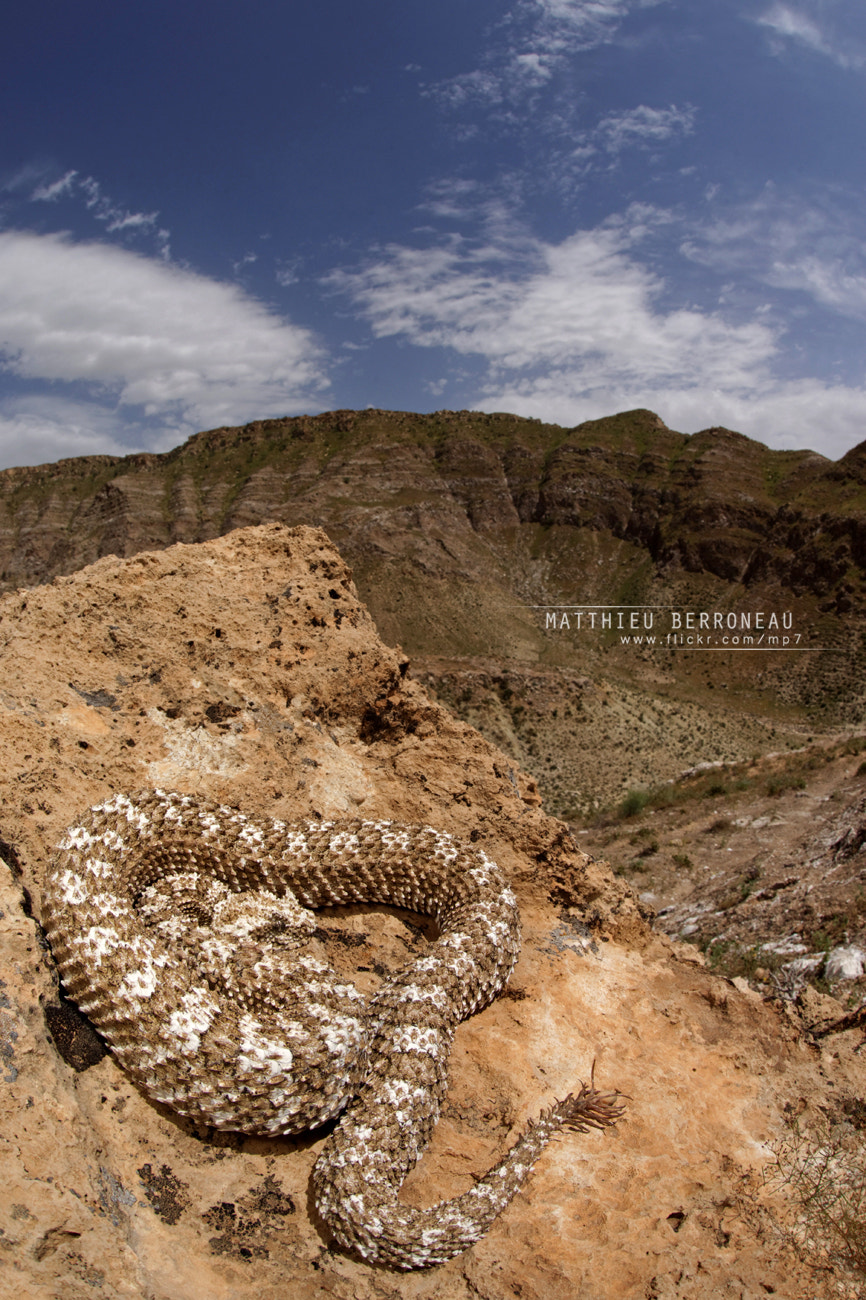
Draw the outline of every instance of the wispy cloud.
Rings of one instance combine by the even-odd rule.
[[[155,226],[159,213],[155,212],[147,213],[133,212],[114,203],[109,196],[104,193],[98,181],[91,177],[86,177],[80,181],[80,187],[85,196],[85,204],[91,211],[95,219],[105,224],[108,231],[113,232],[132,228],[139,229],[152,230]]]
[[[797,8],[786,3],[775,3],[755,20],[771,32],[774,51],[781,54],[792,42],[831,59],[841,67],[848,69],[860,69],[866,66],[866,52],[859,41],[852,41],[850,34],[841,35],[827,19],[825,6],[821,6],[820,15],[812,16],[801,6]]]
[[[516,39],[510,48],[514,54],[519,50],[536,56],[545,68],[552,71],[557,62],[583,50],[595,48],[614,39],[625,20],[631,13],[656,6],[665,0],[526,0],[514,7],[509,16],[511,26],[516,29]]]
[[[382,257],[359,270],[338,272],[330,281],[352,297],[379,337],[400,335],[418,346],[446,346],[460,353],[480,355],[497,371],[534,369],[548,372],[565,369],[587,389],[625,382],[658,383],[674,378],[706,385],[739,386],[753,381],[755,371],[775,353],[775,334],[765,323],[727,324],[719,315],[684,309],[663,312],[656,303],[665,284],[635,256],[633,245],[642,234],[641,221],[612,220],[593,230],[580,231],[559,244],[522,240],[516,248],[503,243],[474,245],[458,237],[430,248],[389,247]]]
[[[78,174],[76,170],[68,170],[63,176],[51,182],[42,182],[36,186],[31,195],[31,200],[36,201],[55,202],[62,196],[71,194],[76,187]]]
[[[866,321],[866,259],[858,214],[852,210],[851,195],[830,192],[819,195],[783,194],[770,184],[751,201],[725,204],[721,199],[714,202],[712,216],[696,221],[680,249],[689,259],[720,272],[776,288],[801,292],[825,308],[856,320]]]
[[[275,280],[282,288],[287,288],[299,281],[303,259],[299,257],[284,259],[277,259],[275,271]]]
[[[565,151],[560,149],[555,158],[551,157],[549,168],[559,179],[561,184],[575,178],[583,178],[600,168],[609,170],[619,165],[621,155],[633,148],[647,150],[686,137],[694,132],[698,111],[691,105],[658,108],[639,104],[635,108],[611,112],[603,116],[593,128],[574,133],[574,143]]]
[[[249,250],[232,263],[232,268],[235,275],[240,277],[246,268],[255,264],[258,260],[258,254]]]
[[[94,400],[132,429],[146,420],[174,430],[174,440],[199,428],[301,409],[319,399],[326,382],[325,359],[311,333],[278,317],[236,285],[222,283],[106,243],[74,243],[64,236],[0,231],[0,349],[5,357],[5,369],[22,380],[84,385]]]
[[[491,33],[486,56],[478,67],[457,76],[426,87],[426,92],[448,108],[461,111],[474,104],[491,108],[515,104],[550,81],[560,69],[578,54],[614,40],[629,13],[659,5],[666,0],[518,0]]]
[[[866,390],[807,377],[791,381],[780,374],[782,329],[772,314],[755,307],[746,317],[729,318],[723,310],[671,305],[671,285],[651,267],[650,248],[655,240],[675,238],[682,218],[646,205],[639,206],[555,244],[518,233],[514,238],[471,241],[455,235],[422,248],[393,244],[360,269],[338,271],[328,282],[351,298],[377,337],[397,337],[422,348],[438,347],[481,360],[485,369],[470,400],[484,409],[511,410],[568,424],[632,406],[652,406],[672,425],[688,431],[723,422],[766,441],[784,439],[783,445],[813,445],[819,427],[825,452],[838,455],[860,437],[866,417]]]
[[[618,153],[631,146],[651,146],[678,136],[690,135],[695,129],[696,109],[688,105],[682,108],[672,105],[666,108],[654,108],[644,104],[632,109],[608,114],[600,120],[592,135],[609,153]]]
[[[74,168],[58,176],[55,168],[34,168],[26,169],[4,187],[10,192],[23,189],[26,176],[30,178],[29,202],[55,204],[63,200],[80,202],[95,221],[99,222],[109,234],[153,236],[160,257],[168,261],[170,232],[158,224],[159,211],[145,212],[134,211],[116,202],[105,190],[98,180],[91,176],[83,176]],[[33,184],[36,175],[39,179]]]

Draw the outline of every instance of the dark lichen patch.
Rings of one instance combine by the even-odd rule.
[[[22,865],[20,856],[15,845],[8,841],[4,838],[0,836],[0,856],[6,863],[15,879],[20,879],[22,872]]]
[[[224,722],[236,716],[240,711],[239,707],[228,703],[224,701],[220,701],[210,704],[205,710],[205,716],[211,722],[216,724]]]
[[[89,1286],[100,1289],[104,1287],[105,1281],[105,1272],[91,1264],[78,1253],[70,1253],[67,1257],[68,1266],[73,1273]]]
[[[44,1013],[47,1028],[56,1047],[63,1060],[77,1072],[82,1072],[101,1061],[109,1050],[95,1029],[70,1001],[62,997],[59,1005],[46,1006]]]
[[[269,1174],[260,1185],[252,1187],[237,1203],[225,1201],[212,1206],[201,1215],[205,1223],[218,1234],[208,1239],[213,1254],[228,1255],[242,1259],[267,1258],[270,1252],[266,1243],[270,1235],[285,1228],[287,1219],[296,1213],[296,1206],[292,1197],[283,1191],[280,1181]]]
[[[296,1206],[291,1196],[283,1192],[280,1181],[272,1175],[268,1175],[260,1186],[251,1188],[247,1196],[240,1203],[241,1207],[249,1209],[264,1216],[276,1216],[280,1218],[296,1213]]]
[[[366,934],[337,929],[326,928],[319,926],[314,930],[314,937],[325,942],[331,941],[347,947],[363,947],[367,942],[368,938]]]
[[[154,1210],[164,1222],[171,1226],[176,1225],[189,1203],[186,1193],[188,1185],[177,1178],[165,1163],[157,1173],[148,1162],[137,1170],[147,1198]]]
[[[7,994],[3,991],[6,986],[0,979],[0,1069],[6,1072],[0,1076],[6,1082],[15,1082],[18,1077],[18,1070],[14,1062],[18,1034],[12,1014],[12,1004]]]
[[[229,1255],[240,1259],[267,1258],[269,1253],[266,1247],[257,1239],[261,1234],[261,1221],[257,1219],[249,1220],[238,1215],[236,1207],[232,1202],[222,1202],[208,1209],[202,1216],[207,1225],[218,1230],[218,1235],[208,1238],[212,1253],[219,1255]]]
[[[527,999],[530,995],[524,990],[516,987],[512,988],[508,987],[499,995],[500,1000],[521,1001]]]
[[[88,691],[76,687],[73,683],[69,683],[71,689],[77,693],[91,708],[106,708],[116,712],[120,707],[115,696],[106,690]]]
[[[104,1166],[100,1166],[99,1173],[99,1199],[103,1212],[109,1216],[113,1224],[117,1226],[121,1223],[125,1209],[136,1204],[136,1198],[123,1185],[120,1179]]]

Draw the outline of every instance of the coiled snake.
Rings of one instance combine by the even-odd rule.
[[[549,1139],[562,1128],[605,1128],[622,1113],[618,1097],[585,1085],[530,1124],[507,1154],[465,1194],[422,1211],[397,1201],[398,1190],[429,1141],[447,1086],[447,1064],[456,1024],[495,998],[509,977],[520,946],[515,897],[485,853],[436,830],[377,821],[287,823],[250,816],[197,797],[155,790],[103,801],[69,829],[52,863],[45,887],[44,923],[67,990],[110,1045],[124,1069],[146,1094],[187,1117],[221,1129],[268,1135],[296,1133],[342,1115],[318,1158],[313,1175],[316,1207],[340,1244],[367,1260],[403,1270],[440,1264],[478,1240],[514,1195]],[[435,917],[440,935],[367,1000],[306,947],[317,923],[310,909],[361,902],[389,904]]]

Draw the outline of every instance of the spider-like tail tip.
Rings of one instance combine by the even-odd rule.
[[[553,1107],[552,1116],[565,1128],[580,1132],[595,1129],[603,1130],[616,1124],[625,1112],[625,1095],[616,1090],[609,1092],[602,1092],[596,1089],[594,1081],[595,1065],[593,1061],[589,1084],[582,1082],[579,1090],[568,1095]]]

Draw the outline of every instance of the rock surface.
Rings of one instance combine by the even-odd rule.
[[[651,933],[627,885],[577,850],[564,826],[544,815],[535,783],[468,726],[453,719],[409,678],[405,658],[382,644],[340,558],[320,531],[266,525],[200,544],[100,562],[48,586],[9,595],[0,602],[0,810],[3,868],[0,926],[0,1178],[0,1292],[29,1300],[99,1296],[155,1300],[392,1299],[632,1300],[636,1297],[813,1297],[820,1291],[809,1269],[779,1248],[769,1204],[754,1188],[786,1103],[863,1096],[866,1074],[855,1031],[810,1043],[800,1024],[743,987],[713,977],[693,952]],[[527,1188],[474,1249],[432,1273],[397,1278],[332,1250],[310,1210],[309,1178],[321,1135],[275,1141],[193,1130],[141,1096],[60,1000],[53,966],[39,931],[40,884],[52,846],[75,813],[113,790],[135,790],[152,783],[195,792],[285,818],[366,815],[433,824],[482,844],[513,878],[523,917],[524,951],[506,994],[458,1031],[448,1100],[432,1145],[404,1192],[427,1203],[465,1190],[527,1118],[595,1069],[598,1083],[630,1094],[627,1116],[612,1134],[563,1137],[545,1152]],[[384,909],[335,909],[321,920],[329,954],[365,991],[424,938],[403,914]]]

